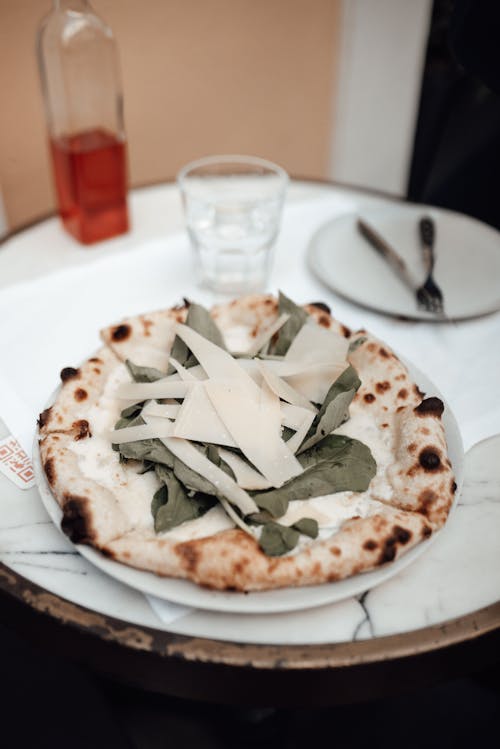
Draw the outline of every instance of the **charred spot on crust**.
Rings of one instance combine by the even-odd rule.
[[[402,399],[406,399],[408,395],[408,392],[406,388],[403,388],[398,392],[397,397]]]
[[[414,387],[414,391],[416,395],[422,398],[426,397],[425,396],[425,392],[419,389],[418,385],[415,384]]]
[[[439,418],[442,416],[444,409],[444,405],[442,401],[438,398],[433,396],[423,400],[414,410],[415,413],[420,416],[425,416],[430,415]]]
[[[412,535],[410,531],[398,525],[393,526],[391,535],[385,540],[380,557],[377,563],[381,564],[392,561],[395,558],[398,544],[404,545],[410,541]]]
[[[375,396],[371,393],[368,393],[363,396],[366,403],[371,403],[375,401],[376,400]]]
[[[76,401],[80,402],[84,400],[88,397],[88,394],[86,390],[82,388],[77,388],[74,393],[74,397]]]
[[[457,491],[457,483],[453,480],[451,483],[450,489],[453,494]]]
[[[382,423],[381,426],[381,428],[388,428],[389,426],[389,424],[387,423]]]
[[[48,458],[45,462],[43,466],[48,482],[52,487],[55,483],[56,479],[56,475],[54,462],[53,458]]]
[[[411,539],[412,533],[408,530],[397,525],[393,527],[394,534],[398,542],[404,545]]]
[[[61,370],[60,375],[61,381],[64,383],[79,376],[80,372],[79,370],[72,367],[66,367]]]
[[[150,337],[151,335],[150,329],[153,325],[153,321],[147,318],[143,318],[141,321],[143,328],[145,337]]]
[[[74,437],[75,442],[92,436],[90,429],[89,421],[81,419],[72,423],[72,428],[76,430],[76,433]]]
[[[422,530],[422,538],[424,539],[430,537],[432,534],[432,528],[429,526],[425,525]]]
[[[390,355],[385,348],[381,347],[379,349],[379,354],[384,358],[390,358]]]
[[[439,455],[435,448],[431,447],[422,450],[419,456],[419,464],[423,467],[425,471],[433,472],[441,469],[441,460]]]
[[[189,308],[191,306],[191,302],[185,297],[183,297],[183,303],[181,304],[175,305],[171,310],[178,311]]]
[[[127,324],[121,324],[113,328],[111,335],[112,340],[116,342],[123,341],[130,337],[132,330],[131,326]]]
[[[396,413],[400,413],[401,411],[405,410],[405,406],[401,405],[403,406],[399,406],[396,410]]]
[[[329,306],[323,302],[311,302],[310,305],[315,307],[330,315],[331,314],[331,310]]]
[[[318,318],[317,323],[318,321],[318,324],[326,328],[329,328],[331,324],[331,320],[330,317],[324,314],[321,314]]]
[[[371,551],[377,548],[378,545],[376,541],[372,539],[369,539],[364,542],[363,547],[366,550]]]
[[[343,324],[340,325],[342,333],[345,338],[350,338],[352,334],[351,331],[348,327]]]
[[[437,495],[433,490],[429,489],[424,489],[419,495],[418,500],[419,498],[420,505],[419,512],[425,516],[429,515],[428,514],[429,506],[437,499]]]
[[[418,446],[414,443],[410,443],[408,446],[408,451],[409,453],[413,453],[416,451],[417,447]]]
[[[373,343],[369,343],[366,348],[367,348],[368,351],[373,352],[376,350],[376,344],[372,342]]]
[[[37,424],[40,429],[46,426],[50,418],[52,407],[48,407],[48,408],[41,412],[37,421]]]
[[[103,555],[109,558],[114,559],[116,558],[116,555],[114,551],[106,547],[102,547],[100,550]]]
[[[89,359],[89,362],[98,364],[102,364],[103,363],[102,360],[97,357],[94,357]]]
[[[86,498],[77,495],[65,494],[64,497],[65,502],[63,508],[63,518],[61,522],[61,527],[63,531],[70,539],[74,543],[91,543],[93,535],[91,520],[87,507],[87,502]]]
[[[341,554],[341,550],[338,546],[334,546],[330,548],[330,553],[335,556],[340,556]]]
[[[387,381],[381,381],[383,382],[376,383],[376,389],[378,393],[382,394],[389,390],[391,386],[389,382]]]
[[[194,572],[198,565],[199,557],[199,553],[195,546],[189,543],[184,544],[180,544],[177,548],[178,553],[181,557],[185,565],[186,569],[190,572]]]

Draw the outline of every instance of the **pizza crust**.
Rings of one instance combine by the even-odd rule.
[[[365,494],[381,503],[374,515],[349,519],[330,537],[323,540],[303,540],[299,547],[283,557],[268,557],[262,552],[256,540],[237,529],[226,530],[207,536],[179,542],[173,534],[155,534],[149,505],[154,491],[154,473],[138,477],[133,465],[119,466],[117,454],[104,451],[110,461],[104,485],[85,474],[84,456],[100,437],[92,434],[93,424],[111,374],[128,358],[141,365],[167,369],[168,353],[173,342],[173,321],[185,321],[187,306],[134,317],[100,332],[106,345],[77,370],[64,370],[66,378],[54,405],[40,416],[40,448],[42,464],[53,493],[64,512],[63,529],[74,542],[90,544],[120,562],[161,575],[185,578],[216,589],[262,590],[286,586],[307,585],[342,579],[398,558],[443,525],[451,507],[456,487],[446,449],[441,400],[432,397],[425,400],[400,360],[387,346],[363,330],[354,333],[332,318],[326,305],[318,303],[305,306],[316,322],[352,340],[366,339],[349,357],[363,383],[350,407],[352,418],[337,431],[349,434],[349,426],[364,421],[381,436],[388,457]],[[255,295],[214,307],[211,311],[231,349],[245,350],[278,317],[275,297]],[[134,486],[137,479],[152,484],[134,501]],[[369,430],[358,425],[357,439],[369,441]],[[112,479],[118,465],[120,478]],[[88,394],[80,400],[80,389]]]

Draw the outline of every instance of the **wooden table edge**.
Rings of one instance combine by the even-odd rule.
[[[175,634],[161,629],[154,629],[111,617],[74,603],[49,592],[0,562],[0,592],[29,607],[39,614],[53,618],[58,624],[89,633],[98,638],[128,649],[153,653],[163,659],[176,658],[188,661],[258,669],[303,670],[339,669],[362,664],[372,664],[431,653],[441,649],[475,641],[483,636],[498,632],[500,643],[500,602],[482,608],[474,612],[417,630],[364,640],[334,643],[291,645],[241,643]]]

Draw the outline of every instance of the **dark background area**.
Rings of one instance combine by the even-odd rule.
[[[500,229],[500,2],[494,0],[435,0],[426,58],[408,190],[408,199],[417,201],[461,211]]]
[[[423,690],[396,697],[362,704],[318,709],[273,710],[250,706],[246,709],[207,705],[153,695],[111,683],[81,668],[43,652],[21,638],[0,623],[1,742],[4,747],[70,748],[147,749],[195,747],[199,749],[246,747],[303,748],[318,740],[340,748],[400,746],[409,749],[425,747],[481,747],[498,743],[498,720],[500,716],[500,673],[497,653],[492,653],[492,669]],[[500,228],[500,191],[497,184],[500,171],[500,3],[496,0],[436,0],[434,5],[408,191],[408,198],[461,211]]]
[[[116,684],[39,649],[0,624],[1,690],[1,738],[3,747],[47,749],[233,749],[304,749],[316,742],[339,749],[365,749],[371,747],[401,746],[407,749],[452,749],[496,745],[500,707],[499,671],[494,669],[415,692],[410,683],[406,685],[405,694],[372,702],[316,709],[273,709],[256,706],[241,708],[197,703],[148,693]]]

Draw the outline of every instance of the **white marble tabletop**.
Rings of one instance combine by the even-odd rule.
[[[459,617],[497,602],[500,597],[500,437],[491,437],[470,448],[466,456],[464,486],[456,508],[439,537],[419,559],[392,579],[359,596],[310,610],[284,614],[242,616],[196,610],[174,609],[162,618],[142,594],[108,577],[85,560],[51,522],[42,505],[36,487],[22,491],[0,472],[0,561],[16,572],[55,594],[95,611],[138,624],[181,634],[246,643],[305,644],[346,642],[408,632]],[[165,185],[134,191],[131,196],[133,231],[125,237],[112,240],[95,249],[82,249],[61,231],[57,219],[53,218],[14,236],[0,248],[0,290],[22,281],[39,278],[63,267],[85,266],[97,258],[129,252],[146,241],[178,232],[183,227],[178,193],[173,185]],[[325,185],[293,182],[289,198],[291,204],[313,202],[332,194],[358,205],[382,200]],[[0,444],[9,434],[0,414]],[[333,293],[327,294],[318,286],[325,301],[336,301]]]

